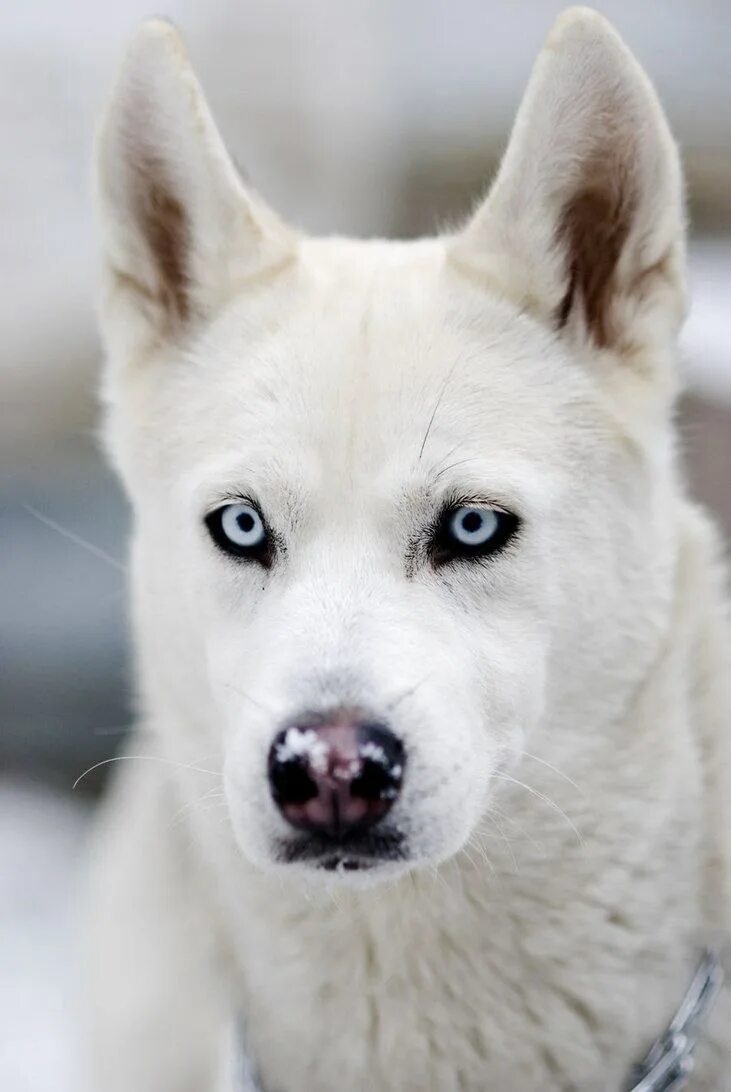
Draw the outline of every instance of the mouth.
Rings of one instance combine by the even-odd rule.
[[[286,864],[309,864],[320,870],[328,872],[361,872],[368,871],[388,862],[402,862],[408,859],[403,836],[399,831],[371,832],[337,841],[314,835],[301,835],[279,840],[276,847],[276,855],[278,862]]]
[[[331,872],[345,872],[368,871],[374,867],[374,862],[366,859],[362,859],[351,857],[344,857],[335,856],[318,861],[316,866],[324,871]]]

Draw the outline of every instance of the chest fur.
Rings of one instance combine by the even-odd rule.
[[[577,852],[572,882],[564,882],[562,899],[547,866],[543,876],[499,875],[489,882],[465,860],[456,860],[442,875],[424,876],[397,888],[333,900],[316,907],[279,910],[256,920],[243,951],[242,1009],[250,1049],[259,1066],[267,1092],[379,1089],[387,1092],[511,1089],[528,1092],[537,1088],[617,1090],[633,1062],[665,1025],[668,997],[681,997],[694,957],[686,926],[694,917],[691,877],[650,921],[644,891],[615,900],[605,886],[589,881]]]

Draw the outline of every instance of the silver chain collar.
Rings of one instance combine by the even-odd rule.
[[[694,1052],[699,1036],[724,983],[725,973],[718,952],[706,949],[690,986],[668,1028],[654,1043],[645,1057],[634,1069],[624,1092],[679,1092],[686,1084],[694,1068]],[[237,1061],[237,1092],[263,1092],[263,1088],[253,1072],[243,1048],[243,1036],[239,1036],[239,1057]]]
[[[633,1072],[628,1092],[677,1092],[685,1086],[694,1069],[694,1051],[702,1029],[723,986],[725,974],[718,952],[706,950],[691,984],[667,1030],[657,1039],[643,1060]]]

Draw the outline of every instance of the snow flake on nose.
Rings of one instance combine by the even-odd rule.
[[[283,740],[276,746],[276,760],[281,763],[286,763],[299,758],[307,760],[312,769],[318,772],[327,772],[329,749],[327,744],[314,729],[292,726],[287,730]]]
[[[354,797],[360,799],[370,791],[377,792],[377,797],[381,802],[397,799],[404,767],[402,748],[398,745],[394,754],[390,753],[388,746],[381,738],[390,739],[389,731],[381,727],[334,717],[322,723],[294,724],[284,730],[273,745],[272,753],[274,761],[281,771],[288,767],[290,777],[297,775],[310,779],[312,792],[319,791],[353,793]]]
[[[389,762],[383,747],[379,744],[372,741],[368,741],[360,747],[360,754],[363,759],[372,761],[384,768],[388,768]]]

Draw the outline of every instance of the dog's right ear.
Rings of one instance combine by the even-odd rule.
[[[102,325],[117,315],[138,329],[141,319],[146,340],[177,337],[190,322],[211,316],[239,285],[286,266],[296,251],[296,237],[243,182],[224,146],[176,30],[165,21],[153,20],[143,23],[126,56],[98,137],[96,188],[107,286],[102,305]]]

